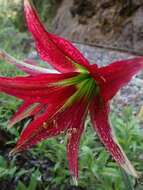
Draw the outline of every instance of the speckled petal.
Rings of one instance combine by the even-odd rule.
[[[12,153],[18,152],[30,147],[31,146],[47,138],[51,137],[56,136],[69,130],[73,125],[73,121],[75,121],[75,117],[71,117],[71,114],[75,115],[75,104],[73,104],[65,109],[66,110],[60,110],[61,105],[53,104],[55,105],[50,105],[47,109],[42,115],[38,117],[27,126],[23,131],[21,135],[17,145],[12,151]],[[60,103],[63,104],[63,102]]]
[[[74,45],[67,40],[64,39],[53,34],[49,33],[49,35],[52,39],[60,48],[62,50],[65,55],[75,62],[85,67],[85,68],[89,66],[89,62],[80,52]]]
[[[128,159],[120,146],[117,141],[111,127],[109,123],[108,115],[109,111],[109,107],[108,103],[105,103],[99,99],[94,98],[96,99],[94,101],[90,106],[90,114],[93,126],[95,130],[101,141],[104,145],[115,160],[118,163],[124,168],[127,172],[136,177],[139,177],[139,175],[135,170]]]
[[[56,99],[57,97],[57,101],[61,102],[60,101],[62,97],[67,92],[74,93],[76,89],[76,87],[71,85],[72,86],[64,86],[58,87],[51,84],[58,82],[62,80],[67,79],[76,75],[77,74],[71,73],[67,73],[69,74],[48,74],[35,76],[27,77],[20,77],[12,78],[14,79],[4,77],[0,77],[0,91],[17,97],[22,99],[26,101],[38,103],[50,103]]]
[[[25,118],[26,118],[33,115],[34,117],[43,109],[45,105],[44,104],[29,102],[23,102],[14,115],[11,119],[9,123],[8,124],[7,128],[9,128]]]
[[[62,39],[59,39],[54,36],[53,36],[46,31],[39,18],[34,8],[28,0],[24,0],[24,7],[26,19],[28,27],[32,34],[35,39],[37,49],[40,56],[43,60],[48,62],[50,64],[57,70],[62,73],[77,71],[76,65],[74,60],[79,61],[80,61],[79,65],[89,65],[87,60],[82,56],[76,48],[75,48],[69,43],[65,41],[62,41]],[[66,49],[68,45],[68,49],[66,50]],[[69,48],[70,51],[68,51]]]
[[[101,86],[101,95],[103,100],[107,101],[113,98],[113,96],[117,93],[119,89],[127,84],[136,73],[143,69],[143,58],[141,57],[137,57],[139,58],[136,58],[115,62],[109,65],[98,69],[98,72],[100,76],[103,80],[103,82]]]
[[[30,75],[34,75],[50,73],[59,73],[55,70],[53,70],[46,68],[45,68],[38,66],[38,63],[34,60],[19,60],[11,56],[3,50],[0,50],[0,58],[2,58],[4,60],[13,64],[17,67]]]
[[[80,141],[80,138],[84,129],[84,122],[86,118],[88,103],[83,99],[79,99],[75,101],[73,106],[74,112],[72,113],[70,113],[72,120],[70,128],[68,132],[67,148],[68,158],[68,163],[71,175],[73,178],[75,185],[77,185],[78,175],[78,153]]]

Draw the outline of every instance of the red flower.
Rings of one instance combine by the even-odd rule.
[[[41,68],[34,64],[28,61],[18,61],[10,57],[3,52],[0,53],[1,56],[13,63],[31,75],[27,77],[19,77],[11,79],[10,78],[0,77],[0,91],[15,96],[24,100],[24,102],[10,122],[8,126],[10,127],[24,118],[34,114],[34,120],[24,129],[16,146],[11,153],[14,153],[23,150],[47,138],[59,135],[59,134],[64,132],[68,134],[67,148],[68,162],[71,174],[76,184],[78,175],[78,153],[80,138],[84,129],[84,122],[89,111],[93,127],[100,139],[114,159],[118,163],[129,173],[135,177],[139,177],[139,175],[132,166],[112,133],[112,129],[108,118],[109,112],[109,102],[121,87],[128,83],[134,74],[135,75],[139,70],[143,69],[143,58],[137,58],[115,62],[107,66],[100,68],[95,65],[90,65],[87,59],[69,42],[46,31],[40,21],[34,8],[28,0],[24,0],[24,8],[28,27],[34,37],[39,55],[42,59],[52,65],[58,72],[55,74],[47,74],[50,70]]]

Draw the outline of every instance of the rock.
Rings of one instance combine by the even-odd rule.
[[[68,39],[82,42],[86,42],[94,44],[100,44],[109,45],[116,48],[123,48],[137,51],[142,52],[143,46],[143,7],[142,9],[143,1],[141,0],[121,0],[117,1],[113,0],[73,0],[69,1],[67,0],[63,0],[63,1],[54,20],[53,21],[51,27],[51,32],[52,32],[61,36]]]

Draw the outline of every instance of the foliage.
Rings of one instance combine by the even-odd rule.
[[[15,28],[21,32],[25,32],[27,29],[24,14],[22,0],[13,0],[15,1],[4,0],[6,1],[0,0],[0,20],[1,26],[2,26],[11,22]],[[45,0],[33,0],[33,3],[37,9],[39,14],[40,14],[41,19],[49,25],[56,14],[58,8],[61,1],[59,0],[56,2],[57,1]]]
[[[41,1],[39,0],[33,0],[33,3],[38,11],[43,22],[46,22],[48,25],[52,20],[54,16],[55,16],[59,5],[61,1],[59,0],[56,2],[57,1],[47,0],[43,0],[41,4]]]
[[[0,48],[4,49],[8,52],[13,55],[19,54],[19,56],[21,55],[25,47],[25,41],[27,38],[27,34],[25,33],[19,33],[18,29],[16,29],[14,24],[16,17],[17,11],[16,11],[19,4],[14,3],[15,1],[10,3],[9,4],[7,0],[5,1],[0,1]],[[18,50],[22,49],[21,50],[21,51]]]
[[[31,36],[24,32],[27,30],[23,11],[22,0],[13,0],[15,1],[4,0],[6,1],[0,0],[0,48],[4,49],[12,55],[14,56],[18,55],[20,56],[29,53],[31,49],[32,45],[31,42],[32,44]],[[33,2],[37,8],[40,14],[41,19],[48,24],[51,22],[53,17],[55,16],[59,3],[56,3],[49,0],[40,1],[35,1],[33,0]]]

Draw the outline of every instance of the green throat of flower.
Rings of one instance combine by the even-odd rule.
[[[77,90],[67,101],[63,106],[62,108],[65,108],[72,104],[75,100],[81,98],[85,98],[89,103],[90,101],[95,94],[98,95],[100,91],[100,89],[98,85],[94,79],[93,79],[89,73],[82,73],[74,77],[58,82],[59,83],[55,85],[62,86],[66,86],[75,85],[77,89]]]

